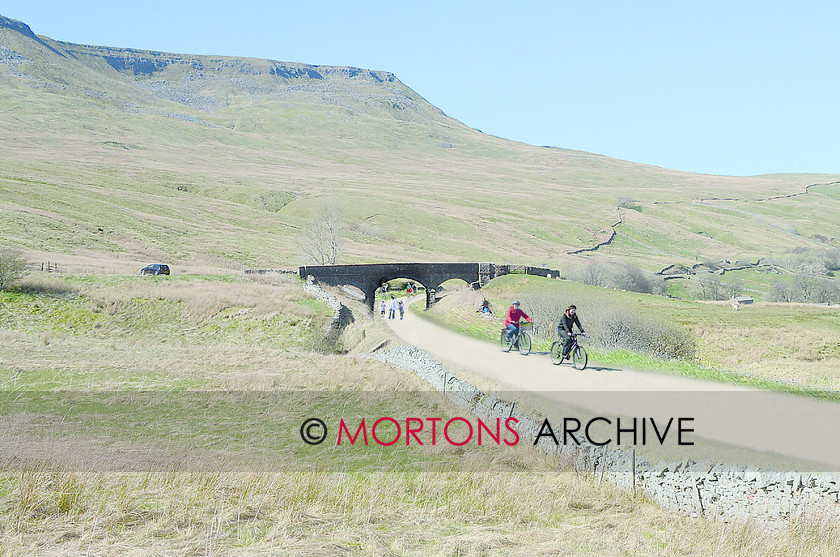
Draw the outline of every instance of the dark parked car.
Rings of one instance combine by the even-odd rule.
[[[170,270],[168,265],[162,264],[152,264],[140,270],[140,275],[170,275]]]

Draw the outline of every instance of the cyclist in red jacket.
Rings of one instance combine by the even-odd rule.
[[[519,322],[523,317],[527,322],[531,322],[531,318],[523,311],[519,309],[520,303],[519,301],[514,301],[506,314],[505,325],[508,340],[513,342],[514,335],[518,335],[519,331]]]

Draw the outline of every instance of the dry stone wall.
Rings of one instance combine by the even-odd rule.
[[[828,515],[840,518],[840,473],[823,473],[775,472],[740,466],[730,466],[705,462],[650,463],[634,454],[633,450],[595,446],[582,441],[581,445],[556,445],[543,436],[535,447],[580,471],[608,479],[623,489],[643,491],[663,507],[675,510],[690,516],[706,516],[726,520],[756,520],[772,522],[803,516]],[[534,443],[543,420],[516,412],[515,401],[499,400],[453,375],[428,353],[414,346],[400,346],[374,352],[370,357],[413,372],[428,382],[460,407],[480,418],[505,418],[513,416],[518,419],[518,430],[523,442]]]
[[[351,311],[345,306],[340,301],[337,297],[325,291],[313,281],[307,281],[303,286],[303,290],[324,302],[335,312],[327,331],[326,338],[329,341],[337,341],[342,332],[346,326],[353,322],[354,319]]]

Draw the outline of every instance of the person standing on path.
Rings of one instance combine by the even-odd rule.
[[[405,309],[405,307],[402,300],[401,299],[398,303],[398,307],[400,318],[400,320],[403,320]]]
[[[389,304],[389,308],[388,319],[394,319],[398,304],[394,296],[395,295],[391,295],[391,299]]]

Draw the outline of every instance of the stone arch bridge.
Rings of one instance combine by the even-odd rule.
[[[382,263],[378,264],[334,265],[323,265],[303,266],[299,268],[300,277],[305,279],[311,276],[317,282],[333,286],[350,285],[357,287],[364,293],[367,305],[373,310],[376,291],[383,283],[394,279],[405,278],[418,282],[426,288],[426,305],[427,309],[434,301],[434,294],[443,282],[452,279],[462,279],[475,288],[479,288],[493,278],[514,272],[551,277],[559,277],[559,271],[540,267],[501,265],[489,263]]]

